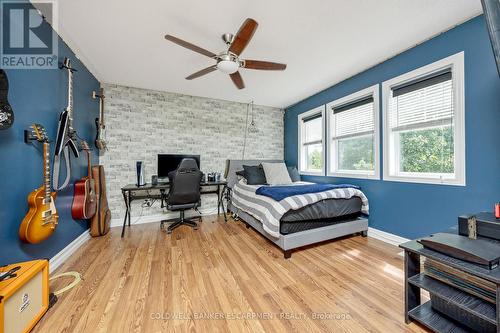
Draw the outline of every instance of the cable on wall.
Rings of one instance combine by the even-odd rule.
[[[247,141],[247,137],[249,129],[249,111],[251,107],[251,116],[252,116],[250,125],[253,130],[250,131],[252,132],[256,132],[255,124],[254,119],[253,108],[254,102],[252,101],[249,103],[247,103],[246,108],[246,119],[245,123],[244,140],[242,154],[242,158],[244,161],[245,157],[246,147]]]

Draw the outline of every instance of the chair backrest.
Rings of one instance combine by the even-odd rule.
[[[175,205],[194,204],[200,202],[200,183],[202,178],[202,174],[195,160],[191,158],[185,158],[180,163],[177,169],[169,174],[170,188],[168,200],[168,205]]]

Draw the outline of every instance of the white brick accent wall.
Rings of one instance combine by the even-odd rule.
[[[157,154],[164,153],[201,154],[201,168],[203,172],[217,171],[223,174],[226,159],[242,159],[247,113],[247,104],[128,87],[111,84],[103,84],[105,95],[105,107],[106,137],[108,144],[108,150],[100,156],[100,164],[104,165],[107,179],[107,193],[113,220],[123,219],[125,208],[120,188],[128,184],[136,182],[135,162],[145,161],[146,182],[151,182],[151,176],[157,173]],[[248,130],[245,158],[283,159],[284,149],[283,110],[275,108],[255,105],[254,109],[255,131]],[[132,223],[139,216],[157,215],[162,213],[158,202],[152,207],[141,208],[141,201],[135,201],[132,207]],[[202,196],[202,208],[216,207],[216,195]],[[249,113],[248,125],[252,119]]]

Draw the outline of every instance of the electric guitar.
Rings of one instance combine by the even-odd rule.
[[[77,148],[77,136],[76,131],[73,126],[73,74],[76,70],[71,67],[70,59],[65,58],[61,68],[67,70],[68,74],[68,104],[64,111],[60,115],[57,133],[54,162],[53,184],[56,191],[60,190],[66,187],[69,183],[71,175],[71,166],[69,152],[70,148],[75,158],[79,158],[79,152]],[[59,176],[61,167],[60,162],[62,154],[64,155],[66,171],[66,177],[62,185],[59,187]]]
[[[95,189],[95,182],[92,176],[91,164],[90,149],[86,141],[82,141],[82,149],[86,152],[87,156],[88,168],[88,175],[75,182],[74,189],[74,195],[72,207],[72,215],[73,219],[77,220],[90,219],[95,215],[97,207],[97,203]]]
[[[40,124],[33,124],[31,127],[33,135],[37,141],[43,143],[43,176],[44,182],[42,186],[29,194],[28,199],[29,210],[22,222],[19,229],[19,236],[22,241],[33,244],[39,243],[51,236],[54,232],[58,223],[58,215],[55,204],[56,192],[51,192],[50,173],[50,147],[48,138],[45,129]]]
[[[9,84],[7,76],[4,70],[0,69],[0,130],[6,129],[12,126],[14,119],[14,115],[11,107],[7,99],[8,95]]]
[[[99,118],[96,118],[95,121],[97,132],[95,142],[95,146],[100,150],[104,150],[108,147],[105,141],[105,131],[106,129],[104,121],[104,100],[105,96],[104,91],[101,87],[99,93],[93,91],[92,98],[94,99],[99,98],[99,107],[100,109],[99,114]]]

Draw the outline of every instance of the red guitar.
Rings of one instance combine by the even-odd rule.
[[[88,143],[82,140],[82,149],[86,152],[87,156],[88,166],[88,175],[75,182],[74,189],[74,195],[72,207],[72,215],[73,219],[77,220],[90,219],[96,214],[97,204],[95,190],[95,182],[92,177],[91,166],[90,149]]]

